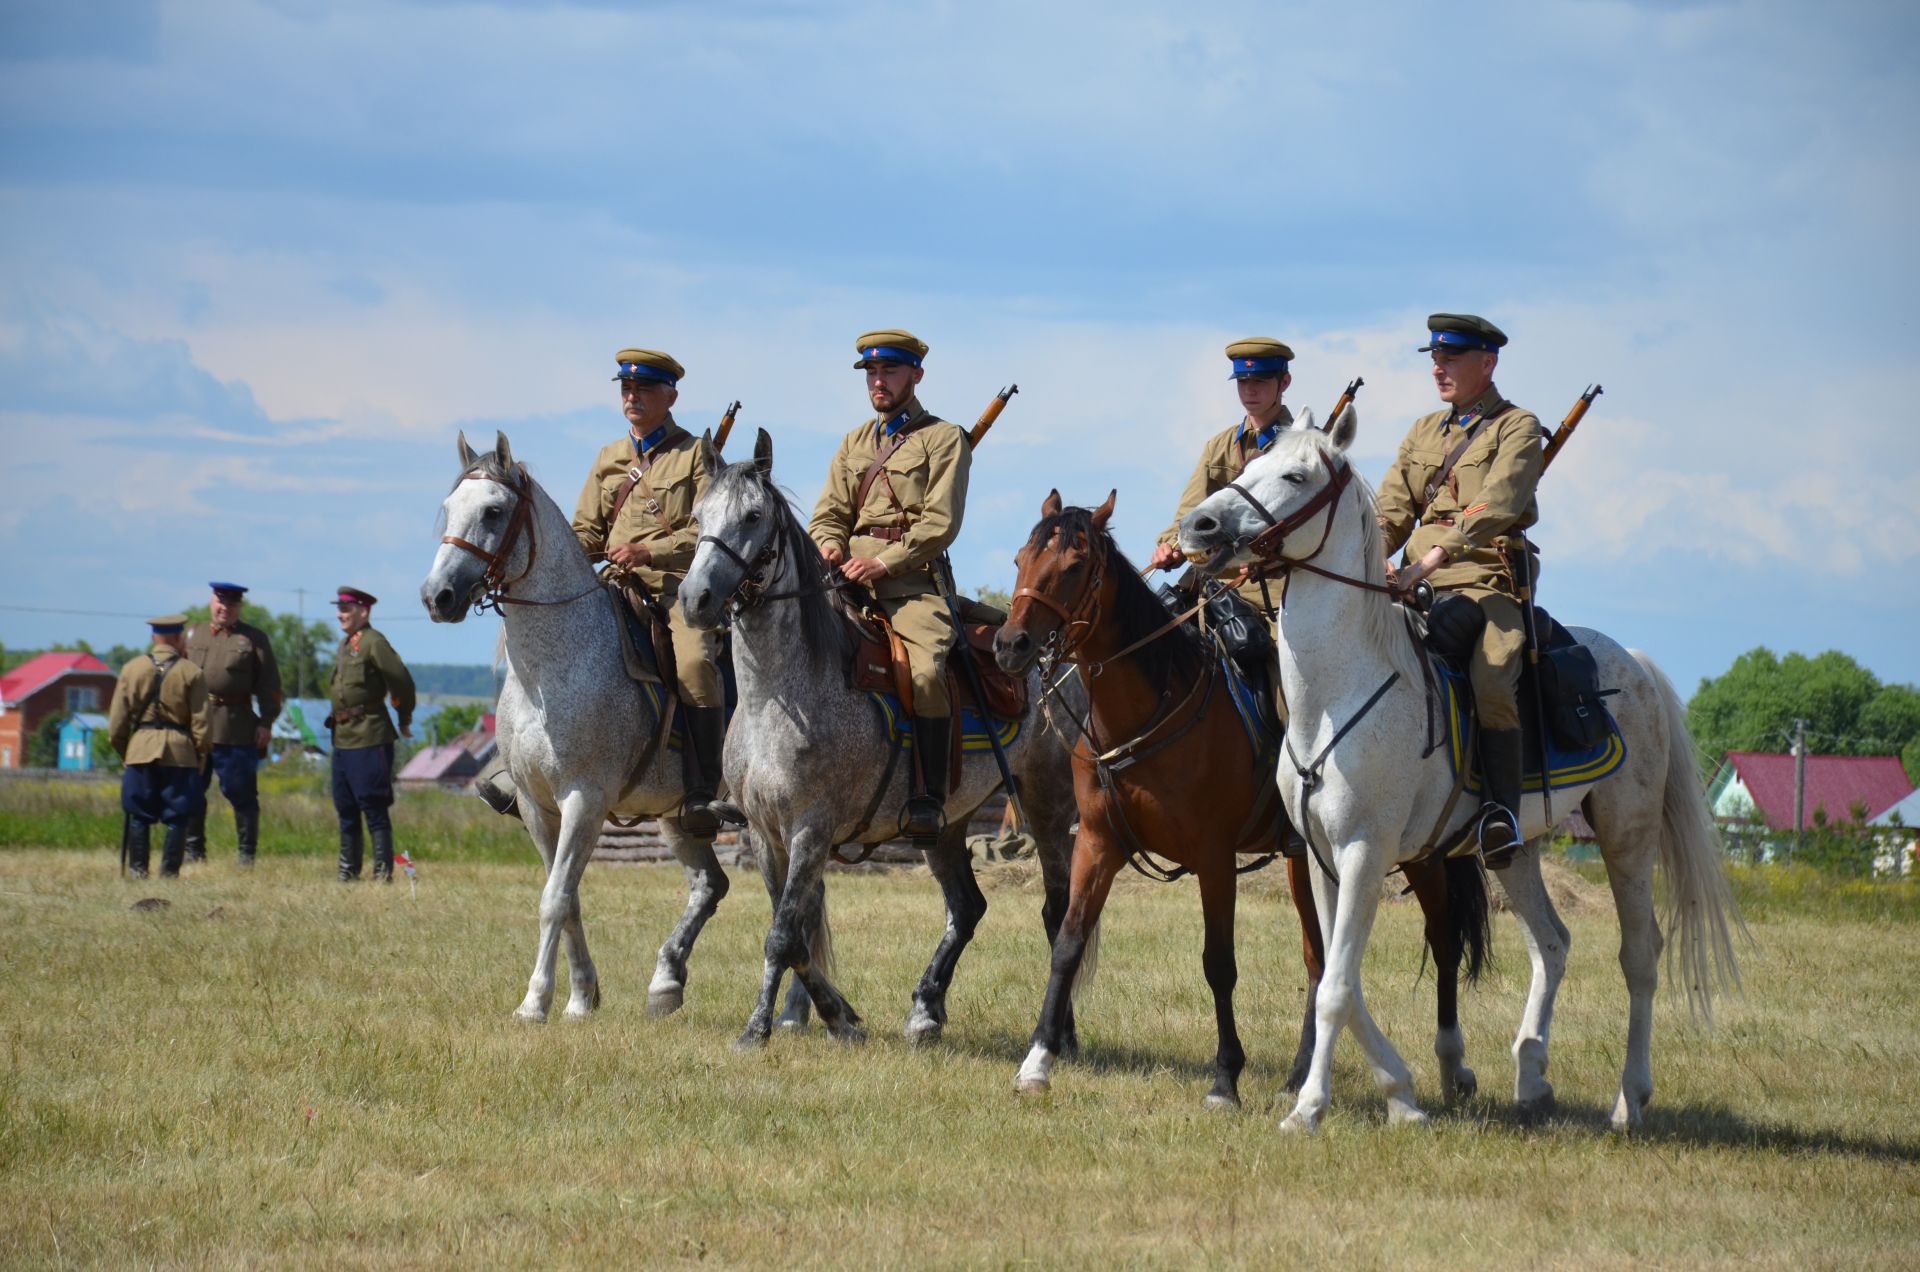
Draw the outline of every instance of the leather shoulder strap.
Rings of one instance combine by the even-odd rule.
[[[651,453],[638,456],[635,463],[628,468],[626,482],[616,495],[608,521],[608,532],[610,536],[626,502],[636,487],[641,488],[649,501],[657,510],[659,503],[657,495],[646,479],[645,473],[653,466],[655,456],[667,449],[677,449],[682,440],[691,437],[683,428],[670,443],[658,447]]]
[[[1425,500],[1430,504],[1437,495],[1439,489],[1445,485],[1454,467],[1487,423],[1503,415],[1513,408],[1510,402],[1501,399],[1494,407],[1483,413],[1465,433],[1460,440],[1446,455],[1441,466],[1425,487]]]
[[[919,428],[904,428],[880,447],[858,486],[853,505],[853,513],[857,520],[871,489],[884,470],[884,465],[906,442]]]

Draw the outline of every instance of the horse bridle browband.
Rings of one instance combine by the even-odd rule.
[[[1244,544],[1245,548],[1263,563],[1258,576],[1265,578],[1282,577],[1281,604],[1285,604],[1285,577],[1295,570],[1302,570],[1361,589],[1381,593],[1397,600],[1409,594],[1390,585],[1378,584],[1329,571],[1310,562],[1325,549],[1330,536],[1340,497],[1351,480],[1353,472],[1351,465],[1343,461],[1337,468],[1322,454],[1321,459],[1329,474],[1329,481],[1305,503],[1284,518],[1277,517],[1255,496],[1238,482],[1230,482],[1223,488],[1232,490],[1250,505],[1267,523],[1267,528]],[[1286,536],[1323,512],[1324,516],[1320,540],[1313,550],[1301,558],[1282,557]]]

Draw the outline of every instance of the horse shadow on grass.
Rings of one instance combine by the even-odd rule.
[[[1634,1141],[1697,1148],[1739,1148],[1789,1154],[1820,1152],[1900,1164],[1920,1164],[1920,1142],[1800,1127],[1749,1118],[1721,1104],[1665,1106],[1651,1104],[1645,1109],[1643,1125],[1632,1133]],[[1603,1135],[1612,1133],[1610,1105],[1558,1099],[1554,1114],[1544,1119],[1531,1118],[1511,1103],[1481,1098],[1448,1108],[1434,1110],[1440,1117],[1478,1122],[1519,1134],[1548,1134],[1571,1128]]]

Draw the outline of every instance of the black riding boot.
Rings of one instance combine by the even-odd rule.
[[[338,882],[355,882],[359,880],[362,868],[364,840],[358,815],[350,822],[342,819],[340,829],[341,844],[338,867]]]
[[[1480,740],[1481,758],[1486,787],[1477,835],[1483,862],[1490,869],[1504,868],[1524,843],[1520,834],[1519,817],[1522,775],[1522,735],[1519,729],[1483,730]]]
[[[504,816],[521,818],[517,797],[517,791],[504,758],[496,754],[496,758],[487,765],[476,777],[473,784],[476,793],[494,811]]]
[[[722,769],[722,756],[726,729],[724,707],[684,707],[687,736],[683,741],[682,760],[685,792],[680,820],[682,829],[693,835],[709,835],[718,832],[720,819],[709,806],[715,796]]]
[[[205,835],[206,809],[204,801],[200,808],[191,815],[186,826],[185,851],[184,860],[188,862],[205,862]]]
[[[128,876],[135,879],[147,877],[149,869],[151,824],[131,819],[128,825],[126,859]]]
[[[394,853],[391,824],[370,828],[373,857],[372,878],[374,882],[391,884],[393,879]]]
[[[251,810],[235,810],[235,817],[237,840],[237,861],[243,867],[253,866],[257,854],[260,819],[260,811],[257,807]]]
[[[948,785],[951,717],[918,717],[913,718],[913,744],[920,783],[906,804],[903,832],[914,840],[928,840],[937,836],[946,826],[944,809]]]
[[[187,826],[183,823],[165,826],[160,873],[161,877],[178,877],[185,853]]]

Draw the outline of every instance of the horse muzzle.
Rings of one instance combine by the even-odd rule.
[[[1010,674],[1022,674],[1032,666],[1039,653],[1039,647],[1025,628],[1015,629],[1009,624],[1002,626],[993,638],[994,658],[1001,670]]]

